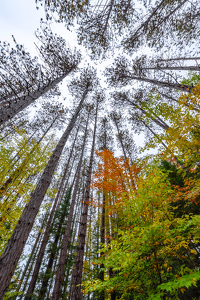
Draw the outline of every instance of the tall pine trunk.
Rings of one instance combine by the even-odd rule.
[[[131,182],[133,188],[135,188],[135,184],[132,174],[130,167],[129,160],[128,162],[127,157],[123,141],[121,136],[120,133],[119,125],[115,117],[113,119],[117,129],[118,137],[119,141],[121,145],[121,146],[124,156],[125,161],[127,164],[128,169]]]
[[[71,290],[71,299],[74,300],[78,300],[82,299],[81,287],[82,279],[83,263],[86,234],[87,226],[88,208],[90,197],[90,188],[92,172],[92,169],[94,157],[94,152],[96,133],[97,121],[98,105],[98,101],[97,104],[96,109],[95,122],[93,136],[93,140],[91,150],[89,166],[87,178],[86,183],[85,195],[84,199],[83,208],[79,229],[78,242],[77,253],[73,270],[71,284],[72,285]]]
[[[200,67],[198,66],[174,66],[176,67],[172,66],[166,66],[168,67],[161,66],[157,66],[155,67],[146,67],[141,69],[146,70],[171,70],[186,71],[184,70],[188,71],[186,70],[191,71],[198,71],[198,72],[200,71]]]
[[[84,139],[82,147],[82,150],[76,174],[77,174],[77,176],[74,188],[71,202],[70,209],[68,216],[65,233],[64,233],[62,245],[59,259],[57,271],[55,280],[53,293],[52,296],[52,300],[59,300],[62,282],[64,274],[65,260],[67,252],[69,242],[70,238],[70,234],[74,212],[75,203],[76,197],[78,191],[78,187],[80,178],[80,174],[82,163],[84,151],[86,140],[87,134],[87,130],[89,118],[89,113],[88,115],[85,132]]]
[[[157,60],[158,62],[163,61],[174,61],[185,60],[189,60],[187,61],[192,60],[199,60],[200,58],[200,57],[189,57],[191,58],[183,57],[179,57],[175,58],[163,59],[161,58]]]
[[[46,212],[45,216],[42,222],[40,229],[38,233],[34,244],[30,255],[23,272],[16,290],[17,292],[19,291],[21,287],[24,282],[24,279],[26,275],[28,268],[30,268],[31,265],[33,261],[33,258],[37,252],[37,250],[39,247],[41,237],[43,228],[44,228],[45,224],[46,223],[49,212]],[[15,300],[17,298],[17,294],[16,296],[11,300]]]
[[[140,77],[132,75],[126,75],[122,76],[125,78],[129,78],[131,80],[135,80],[143,82],[151,83],[155,85],[157,85],[163,87],[171,88],[177,90],[184,91],[190,93],[193,89],[193,87],[188,85],[185,85],[177,83],[172,83],[161,81],[155,79],[151,79],[144,77]]]
[[[49,235],[50,226],[51,226],[54,214],[57,207],[58,202],[66,177],[69,165],[72,155],[79,128],[79,125],[76,134],[69,157],[67,163],[65,167],[64,173],[60,184],[58,192],[56,196],[54,204],[49,218],[46,228],[40,250],[38,254],[37,259],[35,265],[34,271],[32,277],[27,293],[25,300],[29,300],[30,299],[30,295],[33,293],[38,275],[46,247],[48,241]]]
[[[74,67],[70,68],[66,73],[59,77],[54,80],[51,81],[46,85],[38,88],[38,90],[33,92],[30,94],[23,96],[20,97],[16,96],[16,98],[9,101],[9,104],[5,103],[5,107],[1,108],[0,111],[0,125],[4,123],[15,116],[18,113],[24,109],[31,104],[40,97],[46,93],[63,80],[67,75],[73,71]]]
[[[88,93],[88,88],[86,88],[84,92],[81,100],[67,128],[62,136],[51,157],[43,173],[35,190],[32,194],[29,202],[25,208],[21,217],[14,231],[12,236],[9,241],[5,250],[0,259],[0,300],[2,300],[13,274],[26,242],[43,199],[48,188],[51,182],[53,174],[58,162],[63,149],[71,131],[73,128],[84,101]]]

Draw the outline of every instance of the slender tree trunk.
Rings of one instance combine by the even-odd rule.
[[[191,93],[194,87],[177,83],[171,83],[160,81],[155,79],[151,79],[144,77],[140,77],[132,75],[124,75],[124,78],[129,78],[131,80],[136,80],[138,81],[151,83],[155,85],[157,85],[163,87],[171,88],[177,90],[184,91],[190,93]]]
[[[102,211],[101,222],[100,237],[101,245],[102,245],[105,244],[105,193],[103,193],[103,200]],[[99,279],[103,282],[104,280],[104,265],[102,262],[100,265]],[[99,300],[104,300],[105,298],[105,294],[104,290],[102,291],[101,291],[99,296]],[[101,255],[103,255],[103,252],[101,251],[100,254]],[[101,248],[101,246],[100,245],[100,250]]]
[[[186,61],[193,60],[200,60],[200,57],[195,57],[191,58],[193,57],[188,58],[184,57],[178,57],[180,58],[176,58],[164,59],[159,59],[156,61],[160,61],[158,62],[163,61],[173,61],[186,60]]]
[[[32,92],[32,93],[25,96],[21,96],[21,97],[16,96],[15,100],[13,99],[10,100],[8,104],[6,101],[5,105],[6,107],[1,108],[0,111],[0,124],[2,124],[12,118],[18,113],[24,109],[40,97],[46,93],[51,89],[62,81],[68,74],[72,72],[74,68],[70,68],[66,73],[52,81],[48,82],[50,83],[45,86],[41,87],[39,87],[37,91]]]
[[[155,117],[151,116],[150,118],[152,121],[163,129],[165,130],[169,129],[169,126],[160,118],[156,116]],[[147,112],[136,104],[129,100],[127,96],[126,99],[126,101],[138,109],[145,115],[147,114]]]
[[[135,186],[135,185],[131,170],[130,169],[130,165],[128,161],[127,162],[127,157],[125,149],[124,144],[120,135],[120,132],[118,123],[116,119],[117,118],[113,118],[115,124],[117,129],[118,137],[119,141],[121,145],[121,146],[124,156],[125,161],[127,164],[128,169],[130,177],[131,182],[133,189]]]
[[[40,233],[40,236],[39,241],[36,246],[37,246],[36,251],[34,251],[33,257],[32,257],[29,269],[28,270],[28,274],[26,274],[26,278],[22,291],[23,293],[19,296],[20,298],[18,299],[22,299],[24,296],[24,292],[26,291],[29,279],[30,279],[30,275],[33,269],[34,263],[35,265],[36,258],[40,248],[41,243],[40,243],[42,239],[42,232],[44,228],[46,225],[48,219],[49,213],[49,211],[47,211],[42,222],[42,224],[41,229],[39,233]]]
[[[53,270],[53,272],[52,272],[54,276],[52,277],[49,285],[46,297],[47,300],[50,300],[50,296],[52,289],[53,284],[55,275],[56,273],[57,265],[55,260],[52,268]],[[61,244],[59,240],[59,246],[58,246],[60,249],[60,244]]]
[[[25,277],[26,277],[26,279],[24,283],[23,288],[21,291],[22,293],[19,297],[19,299],[22,299],[24,296],[24,292],[26,291],[28,284],[28,283],[30,276],[31,272],[32,272],[36,257],[37,257],[37,254],[39,250],[40,244],[41,239],[40,239],[35,252],[33,255],[30,265],[28,269],[28,272]]]
[[[118,124],[116,118],[113,118],[115,124],[117,129],[118,136],[119,142],[120,142],[124,157],[125,160],[127,160],[127,157],[124,145],[122,140],[120,136],[120,132]]]
[[[62,300],[66,300],[70,293],[71,293],[70,289],[68,295],[67,294],[67,289],[69,285],[69,277],[73,266],[74,260],[72,256],[74,256],[74,253],[75,251],[72,246],[73,244],[74,246],[75,242],[78,224],[80,223],[81,210],[80,212],[81,203],[78,200],[76,203],[75,213],[74,211],[74,217],[72,223],[72,227],[71,231],[70,238],[69,242],[71,247],[68,246],[69,250],[67,254],[66,260],[66,264],[67,266],[65,268],[62,286],[63,288],[62,295],[61,293],[60,297]],[[78,199],[80,199],[81,188],[79,188],[79,192],[77,198]],[[71,265],[70,262],[70,257],[71,259]]]
[[[81,287],[82,279],[83,262],[85,241],[87,228],[88,207],[90,198],[90,186],[92,173],[92,169],[94,157],[94,151],[96,134],[97,120],[98,107],[98,103],[97,101],[96,112],[94,130],[93,135],[93,139],[91,151],[90,158],[88,173],[86,182],[85,197],[84,196],[83,210],[80,223],[79,230],[77,253],[75,260],[75,264],[72,275],[72,280],[71,299],[74,300],[78,300],[82,299]]]
[[[78,201],[76,206],[76,210],[74,216],[73,224],[73,228],[74,232],[77,232],[78,226],[79,223],[80,225],[80,221],[82,212],[82,203],[79,201]],[[82,198],[84,197],[84,193],[85,193],[84,189],[85,185],[83,182],[81,182],[82,190],[81,192],[81,188],[80,186],[79,193],[79,194],[77,198],[80,199],[80,195],[82,191]],[[71,275],[71,280],[69,289],[68,298],[69,299],[71,299],[72,280],[72,276]],[[74,234],[72,242],[74,244],[76,239],[76,235]],[[73,272],[73,268],[71,268],[72,270]]]
[[[25,300],[30,300],[31,298],[30,296],[33,292],[34,291],[36,282],[39,272],[42,261],[46,247],[48,241],[49,235],[50,226],[51,226],[54,214],[56,209],[60,194],[64,184],[66,177],[70,161],[70,160],[72,156],[74,146],[77,136],[79,128],[79,126],[74,140],[70,153],[64,172],[56,198],[50,215],[46,228],[40,250],[38,254],[37,260],[35,266],[31,281],[29,286]]]
[[[158,93],[166,98],[175,102],[178,104],[179,104],[178,100],[173,98],[173,97],[163,93],[159,92]],[[195,112],[199,112],[200,110],[199,109],[194,107],[194,104],[192,104],[192,110],[197,111]],[[187,107],[191,106],[189,104],[185,103],[183,104]]]
[[[167,151],[168,147],[167,146],[163,141],[160,141],[160,139],[158,135],[142,120],[140,120],[149,131],[153,134],[164,147]],[[188,174],[188,170],[187,169],[179,160],[175,155],[174,158],[176,161],[184,171]]]
[[[50,184],[53,174],[58,162],[63,149],[71,131],[75,123],[79,113],[82,107],[83,102],[86,98],[88,91],[88,87],[84,92],[81,100],[67,128],[61,138],[50,159],[43,173],[35,190],[32,194],[29,202],[25,208],[21,217],[14,231],[12,236],[9,241],[5,250],[0,259],[0,300],[2,300],[11,279],[19,259],[22,253],[25,244],[33,225],[36,216],[39,210],[42,201],[45,195],[46,191]]]
[[[112,9],[115,2],[114,0],[111,0],[109,6],[109,8],[105,22],[104,29],[103,27],[102,37],[107,29],[108,23]]]
[[[158,5],[153,11],[149,17],[148,16],[147,20],[142,23],[133,35],[134,36],[132,36],[128,39],[134,40],[134,38],[136,38],[138,34],[141,29],[148,26],[148,24],[155,15],[156,13],[162,6],[163,5],[165,4],[166,0],[162,0]]]
[[[49,232],[52,221],[58,201],[60,192],[60,188],[59,188],[53,207],[51,211],[44,234],[40,249],[38,254],[34,269],[32,276],[31,282],[30,282],[28,290],[26,295],[25,300],[30,300],[35,287],[36,282],[39,272],[42,261],[46,247],[48,240],[49,236]]]
[[[58,228],[53,242],[51,246],[53,250],[51,252],[49,255],[49,258],[45,273],[43,278],[41,287],[40,292],[38,298],[39,299],[41,300],[44,299],[47,291],[48,283],[50,277],[48,276],[52,274],[53,261],[54,262],[58,250],[54,250],[58,248],[57,247],[59,240],[61,236],[61,230],[63,226],[63,223],[66,217],[67,217],[66,212],[64,212],[61,217],[60,219]]]
[[[18,178],[18,177],[26,166],[26,165],[29,161],[29,159],[32,155],[36,149],[37,147],[37,145],[39,145],[48,132],[52,127],[56,120],[57,120],[58,116],[56,116],[51,124],[47,129],[43,135],[41,137],[37,143],[33,147],[28,155],[22,162],[18,168],[16,168],[6,181],[0,188],[0,197],[2,197],[4,192],[7,188],[9,184],[10,184]]]
[[[43,220],[41,227],[37,235],[37,238],[36,239],[30,255],[25,267],[25,268],[20,279],[20,282],[17,287],[16,291],[19,291],[24,280],[24,278],[32,260],[33,260],[33,257],[37,251],[36,252],[36,248],[39,248],[39,243],[42,233],[42,231],[46,222],[47,217],[48,213],[47,213]],[[14,300],[18,297],[16,296],[11,300]]]
[[[88,115],[85,132],[81,155],[77,169],[77,176],[75,184],[71,202],[70,211],[69,211],[67,223],[65,233],[64,233],[62,245],[58,265],[57,272],[55,280],[54,288],[52,296],[52,300],[59,300],[62,282],[63,277],[64,273],[65,260],[68,246],[70,238],[70,234],[72,223],[73,216],[75,203],[76,197],[78,190],[79,181],[80,177],[80,174],[82,163],[84,151],[86,140],[88,123],[89,119],[89,113]]]
[[[155,67],[151,67],[141,68],[144,70],[175,70],[186,71],[184,70],[193,71],[198,71],[199,73],[200,69],[200,66],[175,66],[176,67],[170,66],[165,67],[163,66],[157,66]]]

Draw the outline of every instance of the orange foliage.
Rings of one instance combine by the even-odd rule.
[[[100,157],[101,161],[98,166],[97,172],[94,172],[94,178],[91,185],[93,188],[102,192],[106,195],[106,206],[108,210],[108,215],[116,212],[115,204],[117,203],[119,208],[121,201],[122,195],[127,197],[131,190],[136,190],[136,185],[141,168],[136,166],[134,164],[130,166],[128,159],[124,161],[124,158],[116,158],[111,151],[105,149],[102,151],[96,151],[97,155]]]

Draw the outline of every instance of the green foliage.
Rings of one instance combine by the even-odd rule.
[[[128,170],[122,169],[120,165],[120,160],[115,160],[117,172],[123,172],[117,177],[113,165],[113,156],[107,154],[106,159],[112,159],[112,163],[107,161],[104,165],[105,173],[109,175],[105,183],[100,171],[96,173],[97,178],[109,195],[107,199],[118,198],[109,212],[111,219],[117,217],[118,223],[112,222],[112,239],[102,245],[103,255],[93,261],[94,266],[104,265],[104,270],[107,275],[112,268],[112,276],[106,276],[104,281],[99,280],[94,274],[83,282],[85,294],[104,291],[108,295],[114,291],[118,294],[118,299],[145,299],[186,299],[199,299],[200,295],[198,291],[200,283],[199,263],[200,223],[200,216],[186,207],[192,208],[193,202],[184,200],[191,188],[190,184],[182,171],[172,164],[165,161],[155,160],[146,161],[139,173],[135,178],[136,189],[130,189],[122,194],[120,189],[121,183],[123,177],[123,185],[127,185],[129,181],[127,174]],[[99,185],[95,180],[95,186]],[[181,201],[185,204],[180,206]],[[132,170],[139,171],[132,167]]]
[[[1,162],[0,169],[0,180],[1,184],[0,189],[0,254],[2,253],[18,221],[27,202],[29,201],[31,192],[35,190],[35,183],[34,181],[35,177],[43,171],[52,153],[52,150],[55,144],[54,139],[43,141],[45,142],[39,144],[34,140],[30,142],[27,135],[24,130],[20,130],[16,129],[16,135],[10,135],[8,140],[0,139],[0,158]]]
[[[199,83],[200,83],[200,73],[195,72],[191,71],[189,71],[188,74],[187,78],[184,78],[181,83],[185,85],[195,86],[196,85]]]

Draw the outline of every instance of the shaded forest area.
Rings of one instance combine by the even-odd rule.
[[[196,0],[162,0],[157,1],[109,0],[102,1],[36,0],[36,9],[45,10],[46,20],[41,20],[41,27],[36,32],[38,57],[32,57],[23,45],[18,44],[13,36],[13,46],[4,41],[0,42],[0,248],[0,300],[83,300],[179,300],[200,300],[200,67],[199,43],[200,31],[200,2]],[[77,49],[70,49],[65,39],[51,29],[53,22],[64,24],[66,32],[71,29],[77,37]],[[136,142],[138,134],[145,137],[145,145],[139,148]]]

